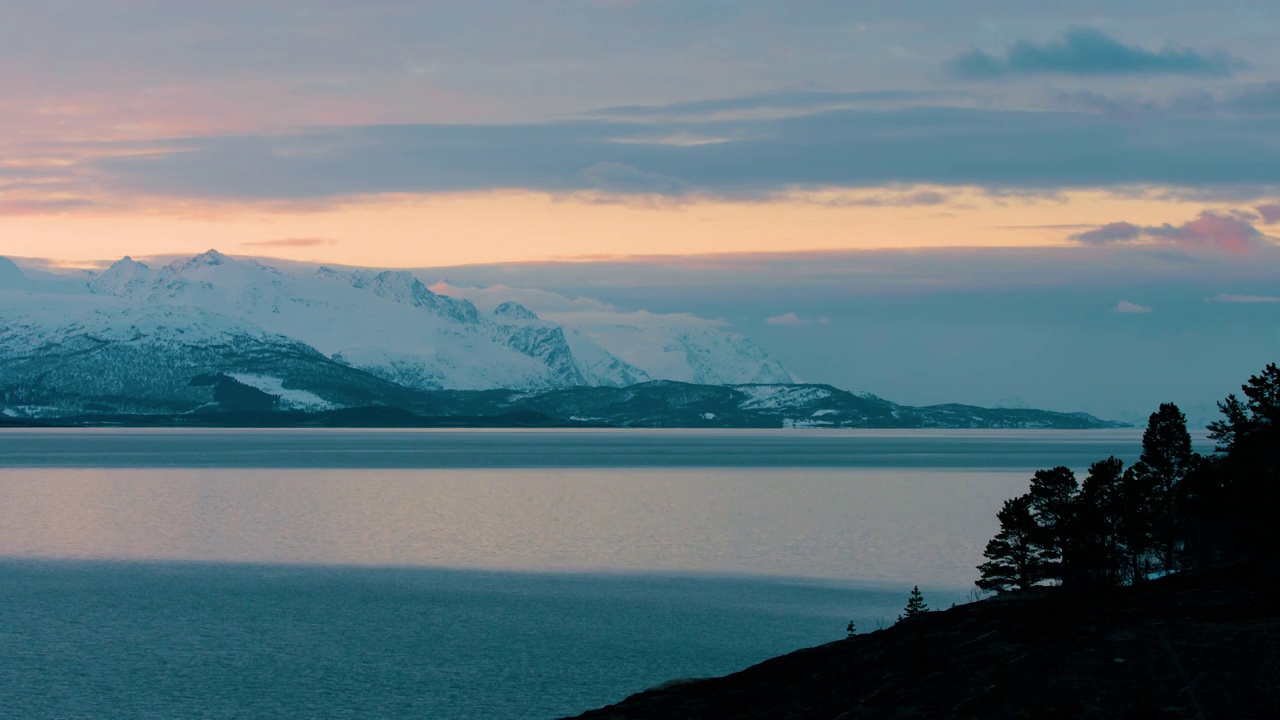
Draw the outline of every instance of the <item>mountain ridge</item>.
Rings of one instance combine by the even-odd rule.
[[[214,250],[154,268],[126,256],[103,271],[47,285],[38,294],[20,269],[10,263],[0,273],[0,293],[5,293],[6,317],[0,317],[0,334],[38,314],[51,335],[63,332],[85,311],[96,311],[104,317],[130,308],[162,306],[171,309],[171,325],[189,324],[194,332],[214,315],[222,325],[239,323],[243,334],[269,333],[307,344],[328,358],[416,390],[518,388],[531,390],[580,385],[628,385],[654,378],[695,379],[713,384],[756,381],[791,382],[791,374],[747,338],[720,330],[707,320],[694,331],[684,327],[690,318],[681,315],[679,328],[660,329],[675,316],[642,315],[654,325],[645,331],[625,326],[593,329],[607,334],[612,350],[591,338],[592,331],[546,320],[512,301],[492,313],[482,313],[468,300],[437,294],[406,270],[336,270],[324,265],[309,273],[286,273],[252,259],[238,260]]]
[[[10,420],[31,420],[51,426],[132,425],[306,427],[583,427],[730,429],[826,428],[831,429],[1113,429],[1128,425],[1099,419],[1086,413],[1064,413],[1028,409],[1010,410],[951,405],[942,413],[933,408],[903,406],[867,393],[851,393],[826,385],[767,385],[709,386],[662,380],[621,387],[579,387],[533,392],[507,389],[413,392],[374,404],[337,405],[307,391],[256,382],[262,377],[246,373],[213,373],[192,378],[190,388],[206,400],[197,405],[189,401],[182,412],[114,412],[102,405],[86,407],[80,412],[31,418],[5,412]],[[376,377],[367,376],[366,396],[386,400]],[[300,375],[324,371],[305,365],[294,371]],[[382,418],[381,426],[369,418]]]
[[[339,271],[323,266],[308,274],[288,274],[253,260],[238,260],[213,250],[155,268],[126,256],[103,271],[30,291],[18,267],[0,270],[0,415],[14,419],[88,418],[83,422],[130,422],[199,415],[189,422],[211,423],[222,413],[301,413],[315,422],[341,422],[342,410],[393,408],[409,414],[402,422],[430,424],[432,418],[527,417],[554,424],[623,427],[903,427],[1078,428],[1118,426],[1089,415],[951,405],[915,408],[825,385],[799,383],[778,361],[748,339],[697,318],[636,313],[638,324],[560,325],[511,300],[484,314],[470,301],[436,293],[407,271]]]

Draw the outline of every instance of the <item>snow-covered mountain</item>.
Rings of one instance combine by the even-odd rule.
[[[136,411],[155,400],[169,412],[198,408],[228,383],[278,397],[279,407],[322,408],[351,404],[350,392],[383,397],[398,387],[411,391],[511,389],[530,391],[586,386],[623,386],[658,379],[715,384],[792,381],[786,369],[747,339],[714,327],[650,321],[645,327],[600,324],[565,327],[510,301],[485,314],[469,301],[435,293],[409,272],[341,271],[323,267],[308,274],[288,274],[252,260],[235,260],[213,250],[154,269],[127,257],[84,281],[44,285],[41,293],[13,263],[0,262],[0,387],[10,413],[39,408],[59,392],[78,409]],[[197,377],[222,377],[210,386],[191,383]]]
[[[710,385],[749,384],[791,384],[795,378],[781,363],[744,336],[704,324],[620,324],[596,323],[567,325],[570,346],[580,343],[598,346],[636,367],[646,368],[651,378]]]
[[[90,413],[186,413],[207,407],[223,409],[312,410],[345,406],[412,402],[411,391],[332,361],[308,345],[199,308],[160,305],[139,306],[104,297],[86,305],[82,296],[38,295],[0,289],[0,410],[11,416],[47,416]],[[277,393],[263,393],[262,385],[279,388]]]

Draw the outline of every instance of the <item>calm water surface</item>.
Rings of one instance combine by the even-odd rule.
[[[1138,431],[1049,432],[331,431],[0,431],[0,688],[0,717],[553,717],[607,703],[669,678],[723,674],[785,651],[837,639],[850,617],[865,631],[894,619],[911,585],[920,584],[936,607],[963,600],[1002,499],[1024,490],[1031,470],[1061,464],[1079,468],[1112,454],[1132,461],[1140,448]]]

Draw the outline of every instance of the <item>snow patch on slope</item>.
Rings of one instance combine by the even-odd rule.
[[[278,397],[281,410],[298,410],[312,412],[331,410],[338,406],[309,391],[289,388],[284,387],[284,383],[281,379],[267,376],[238,373],[228,373],[227,376],[242,384],[252,387],[265,393]]]
[[[801,406],[812,402],[831,398],[834,394],[828,389],[812,386],[799,386],[793,387],[773,385],[740,385],[735,388],[749,397],[739,405],[743,409],[774,409]]]

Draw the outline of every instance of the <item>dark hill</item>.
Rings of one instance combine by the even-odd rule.
[[[1253,574],[1238,568],[1179,576],[1099,595],[1081,595],[1057,589],[979,602],[919,617],[884,630],[785,655],[722,678],[666,684],[578,717],[599,720],[758,718],[762,720],[892,718],[1280,718],[1280,603],[1275,582],[1258,582]]]

